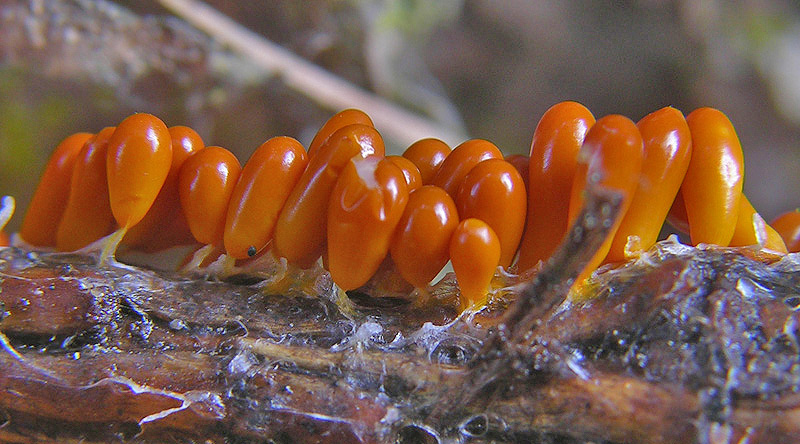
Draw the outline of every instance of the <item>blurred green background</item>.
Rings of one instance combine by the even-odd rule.
[[[700,106],[716,106],[729,116],[741,137],[747,161],[745,191],[767,220],[800,203],[800,6],[791,0],[717,1],[511,1],[333,0],[250,2],[218,0],[206,2],[239,24],[349,82],[426,117],[435,127],[465,136],[490,139],[507,152],[526,153],[538,118],[548,107],[562,100],[580,100],[598,116],[617,112],[636,119],[670,104],[687,113]],[[322,96],[289,88],[284,81],[175,16],[159,1],[0,1],[0,194],[11,194],[18,198],[18,212],[10,227],[15,231],[49,154],[60,139],[75,131],[97,131],[136,111],[155,113],[169,125],[187,124],[197,129],[208,143],[232,149],[243,162],[258,145],[274,135],[290,135],[306,143],[334,111]],[[391,150],[403,150],[403,142],[388,140]]]

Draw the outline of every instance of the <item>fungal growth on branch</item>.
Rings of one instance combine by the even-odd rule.
[[[757,245],[783,255],[796,236],[781,222],[785,239],[759,216],[742,192],[743,162],[741,146],[729,120],[718,109],[700,108],[684,119],[681,112],[668,106],[634,122],[615,114],[596,120],[589,110],[576,102],[562,102],[547,110],[536,129],[528,159],[517,155],[513,165],[489,140],[472,139],[452,148],[437,139],[423,139],[411,145],[402,156],[385,156],[383,140],[367,114],[351,108],[334,115],[317,133],[308,151],[292,137],[276,137],[265,142],[244,165],[223,147],[207,146],[190,127],[168,127],[153,115],[135,114],[95,135],[81,133],[67,137],[54,151],[24,221],[18,241],[27,245],[67,252],[85,248],[99,252],[101,261],[138,250],[156,251],[183,245],[196,245],[184,270],[222,277],[241,272],[241,266],[260,260],[286,261],[289,267],[308,269],[321,262],[339,288],[353,291],[377,279],[393,281],[401,288],[425,290],[447,262],[451,261],[460,287],[460,308],[484,306],[497,269],[524,275],[549,260],[582,207],[586,187],[595,186],[621,194],[620,215],[612,221],[607,237],[573,285],[573,297],[580,298],[586,280],[601,264],[622,264],[652,247],[665,220],[690,234],[693,243],[726,246]]]
[[[796,334],[800,261],[796,257],[800,219],[792,211],[767,224],[742,193],[742,154],[733,127],[720,111],[702,107],[687,117],[674,108],[660,109],[635,123],[619,114],[596,119],[580,103],[562,102],[546,112],[535,131],[530,156],[505,156],[488,140],[469,140],[452,149],[435,138],[413,143],[402,156],[386,156],[381,135],[364,113],[348,109],[329,119],[307,150],[293,137],[275,137],[263,143],[243,166],[226,148],[207,146],[196,132],[184,126],[169,127],[152,115],[136,114],[95,134],[80,133],[66,138],[55,150],[11,248],[0,248],[0,382],[0,409],[7,417],[0,438],[23,442],[56,437],[102,442],[111,436],[156,443],[162,433],[212,442],[297,438],[322,442],[659,442],[709,442],[720,433],[754,443],[800,436],[793,418],[800,406],[792,396],[800,387]],[[664,220],[690,236],[696,247],[657,238]],[[13,213],[13,198],[0,201],[0,230]],[[159,259],[177,253],[180,259],[166,266]],[[449,261],[454,272],[434,282]]]

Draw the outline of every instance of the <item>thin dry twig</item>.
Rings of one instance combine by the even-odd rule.
[[[463,141],[467,136],[457,130],[433,124],[430,120],[401,108],[382,98],[344,80],[254,33],[202,2],[191,0],[159,0],[161,4],[183,19],[244,56],[269,73],[280,76],[287,86],[334,110],[355,107],[361,108],[372,117],[376,125],[390,138],[405,146],[423,138],[436,137],[452,145]]]

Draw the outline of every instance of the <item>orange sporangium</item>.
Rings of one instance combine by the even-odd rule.
[[[374,155],[364,158],[354,157],[344,167],[331,194],[327,215],[328,269],[334,282],[342,289],[349,290],[357,288],[365,284],[376,271],[388,253],[391,239],[408,201],[408,190],[402,170],[389,160]]]
[[[78,133],[65,138],[56,148],[50,157],[23,220],[20,235],[24,241],[31,245],[41,247],[54,247],[56,243],[56,233],[68,200],[71,180],[75,162],[81,149],[84,145],[93,135],[89,133]]]
[[[451,238],[449,250],[451,261],[461,294],[460,305],[461,312],[470,307],[481,306],[485,304],[488,294],[489,286],[499,263],[501,252],[500,241],[489,225],[479,219],[469,218],[460,222]]]
[[[419,170],[413,162],[404,157],[394,155],[385,157],[401,169],[405,178],[409,193],[410,192],[422,186],[422,178]]]
[[[336,114],[326,121],[326,122],[315,135],[309,146],[307,154],[308,158],[314,157],[320,148],[334,132],[346,126],[354,124],[361,124],[374,127],[373,122],[369,116],[361,110],[355,109],[345,109]]]
[[[154,202],[168,175],[172,161],[172,143],[170,134],[165,124],[155,116],[139,112],[128,117],[119,124],[108,142],[106,169],[111,207],[118,226],[124,230],[136,225],[146,214]]]
[[[499,149],[492,143],[486,140],[480,139],[471,139],[460,144],[445,158],[431,184],[438,186],[448,192],[455,201],[460,186],[469,171],[480,162],[484,160],[494,158],[502,160],[503,156]]]
[[[640,179],[629,208],[625,214],[610,247],[605,262],[620,262],[651,247],[657,240],[664,221],[677,195],[689,164],[691,153],[691,134],[682,113],[675,108],[665,107],[646,116],[637,123],[644,143],[644,154]],[[628,246],[630,236],[635,236],[638,241]],[[629,252],[625,246],[631,247]]]
[[[243,168],[228,205],[224,235],[224,244],[227,255],[240,259],[253,257],[268,244],[272,237],[278,216],[288,197],[305,170],[308,160],[304,147],[296,140],[290,137],[274,137],[262,144],[251,156]]]
[[[216,146],[208,146],[194,153],[184,162],[179,172],[178,181],[179,196],[182,208],[192,234],[198,242],[208,245],[222,246],[226,216],[231,195],[240,174],[241,168],[239,161],[229,150]]]
[[[525,224],[527,204],[527,196],[523,180],[514,166],[502,159],[486,159],[472,168],[463,181],[456,199],[460,219],[477,218],[487,223],[498,237],[501,247],[500,265],[506,268],[510,265],[516,254]]]
[[[449,260],[449,248],[451,238],[459,222],[458,212],[452,198],[441,188],[430,185],[425,185],[411,192],[405,209],[396,229],[390,248],[391,257],[402,277],[417,288],[425,288]]]
[[[527,216],[526,225],[521,243],[518,264],[519,271],[523,272],[533,267],[540,261],[549,259],[563,239],[567,232],[570,195],[574,178],[578,153],[588,131],[596,121],[589,109],[578,103],[567,101],[556,104],[546,111],[540,120],[534,133],[530,151]]]
[[[56,237],[56,246],[59,251],[72,251],[80,249],[112,232],[115,225],[115,221],[110,204],[106,170],[106,157],[109,139],[115,131],[115,127],[107,127],[99,132],[85,143],[78,155],[73,168],[68,201],[58,226]]]
[[[438,139],[430,138],[419,140],[408,147],[404,152],[402,156],[415,164],[419,170],[422,178],[422,184],[427,185],[431,184],[442,163],[451,151],[450,147],[444,142]]]
[[[190,155],[204,147],[204,143],[201,137],[191,128],[184,126],[173,126],[168,129],[171,138],[172,154],[170,169],[163,185],[155,201],[143,219],[137,224],[129,229],[121,244],[148,251],[156,251],[173,246],[189,243],[193,240],[181,208],[178,190],[178,176],[181,166]]]
[[[625,213],[627,212],[638,184],[641,173],[643,154],[643,144],[640,132],[636,125],[628,118],[620,115],[609,115],[598,120],[587,133],[578,158],[578,162],[571,194],[569,209],[569,220],[574,222],[583,206],[584,190],[588,187],[598,187],[615,191],[621,194],[622,200],[618,214],[615,218],[605,239],[601,246],[576,280],[573,289],[580,289],[584,281],[604,260],[609,250],[612,241]]]
[[[290,194],[280,214],[275,228],[274,241],[277,256],[286,258],[289,262],[304,268],[310,268],[322,254],[325,248],[326,222],[330,196],[341,170],[355,156],[366,157],[372,155],[383,156],[385,149],[381,136],[373,127],[359,124],[344,126],[332,134],[321,147],[319,151],[309,162],[300,179]]]
[[[692,154],[686,174],[681,187],[681,191],[687,215],[692,244],[706,243],[727,246],[730,242],[736,227],[742,193],[744,170],[742,149],[734,128],[728,118],[721,111],[711,108],[699,108],[688,115],[686,119],[691,133],[692,143]]]

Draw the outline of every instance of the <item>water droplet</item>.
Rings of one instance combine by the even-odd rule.
[[[488,420],[487,416],[482,414],[483,415],[477,415],[469,419],[461,426],[461,430],[462,434],[466,436],[471,438],[480,437],[486,434],[488,430]]]
[[[414,425],[406,425],[399,430],[397,437],[396,444],[439,444],[440,442],[438,438],[430,431],[422,427]]]
[[[457,344],[441,344],[434,349],[434,350],[431,354],[431,359],[433,362],[441,364],[456,365],[464,364],[468,359],[469,353],[464,348]]]

